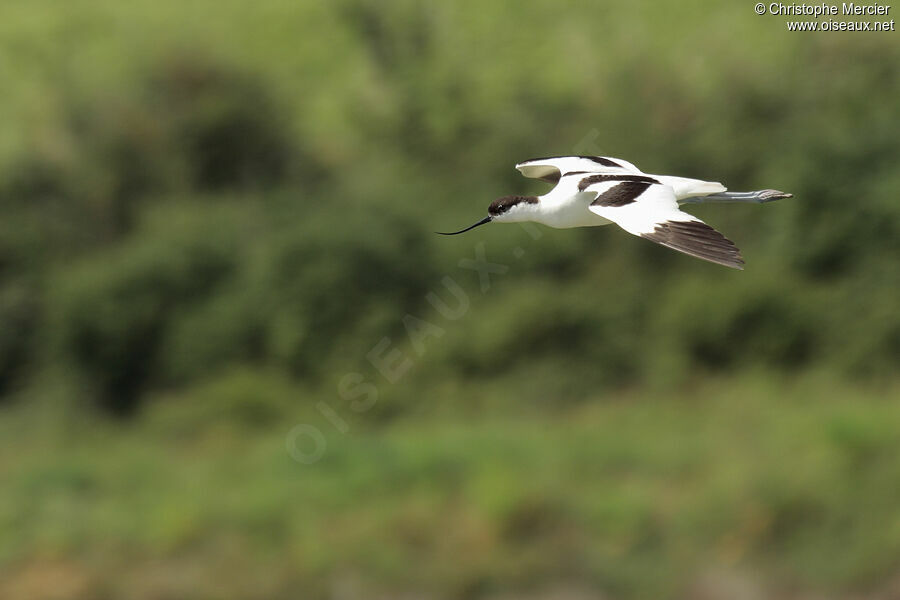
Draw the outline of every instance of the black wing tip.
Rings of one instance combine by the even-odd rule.
[[[658,225],[653,232],[642,234],[642,237],[691,256],[727,267],[743,271],[745,264],[740,252],[733,242],[710,226],[700,221],[668,221]]]

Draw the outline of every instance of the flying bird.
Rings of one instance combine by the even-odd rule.
[[[744,263],[739,250],[729,239],[699,219],[681,210],[679,204],[714,202],[745,202],[762,203],[793,196],[787,193],[772,189],[750,192],[730,192],[720,183],[674,176],[646,174],[631,163],[622,159],[596,156],[565,156],[530,159],[517,164],[516,168],[525,176],[555,183],[555,187],[543,196],[503,196],[490,204],[487,217],[464,229],[443,235],[456,235],[490,222],[535,222],[556,228],[599,226],[613,223],[632,234],[695,257],[732,268],[742,269]]]

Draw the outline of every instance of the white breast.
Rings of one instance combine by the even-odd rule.
[[[576,192],[575,193],[557,194],[549,194],[540,199],[534,220],[548,226],[556,228],[566,228],[608,225],[610,221],[589,210],[590,202],[596,197],[595,193]]]

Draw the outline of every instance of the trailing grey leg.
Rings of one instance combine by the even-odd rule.
[[[766,190],[747,192],[722,192],[711,194],[704,196],[692,197],[681,200],[680,204],[690,203],[737,202],[762,203],[792,197],[792,194],[782,192],[777,190],[768,189]]]

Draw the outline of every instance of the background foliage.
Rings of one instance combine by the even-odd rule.
[[[788,33],[781,17],[753,15],[751,6],[701,3],[437,3],[416,1],[113,3],[83,0],[67,4],[7,2],[0,18],[0,115],[0,545],[0,597],[35,598],[425,597],[644,598],[890,594],[900,566],[900,477],[896,366],[900,363],[900,201],[900,50],[895,33]],[[542,192],[543,184],[520,178],[511,165],[530,156],[571,153],[621,155],[649,171],[719,180],[736,190],[776,187],[796,198],[763,206],[707,206],[694,210],[743,248],[747,271],[730,272],[609,230],[556,231],[492,226],[452,239],[432,235],[476,220],[496,195]],[[328,445],[320,461],[308,467],[291,459],[284,442],[298,422],[313,425]],[[393,383],[367,357],[385,336],[411,367]],[[488,260],[509,267],[483,290],[476,272],[458,263],[475,257],[480,242]],[[446,277],[461,289],[469,308],[450,320],[427,300],[429,292],[454,305]]]

